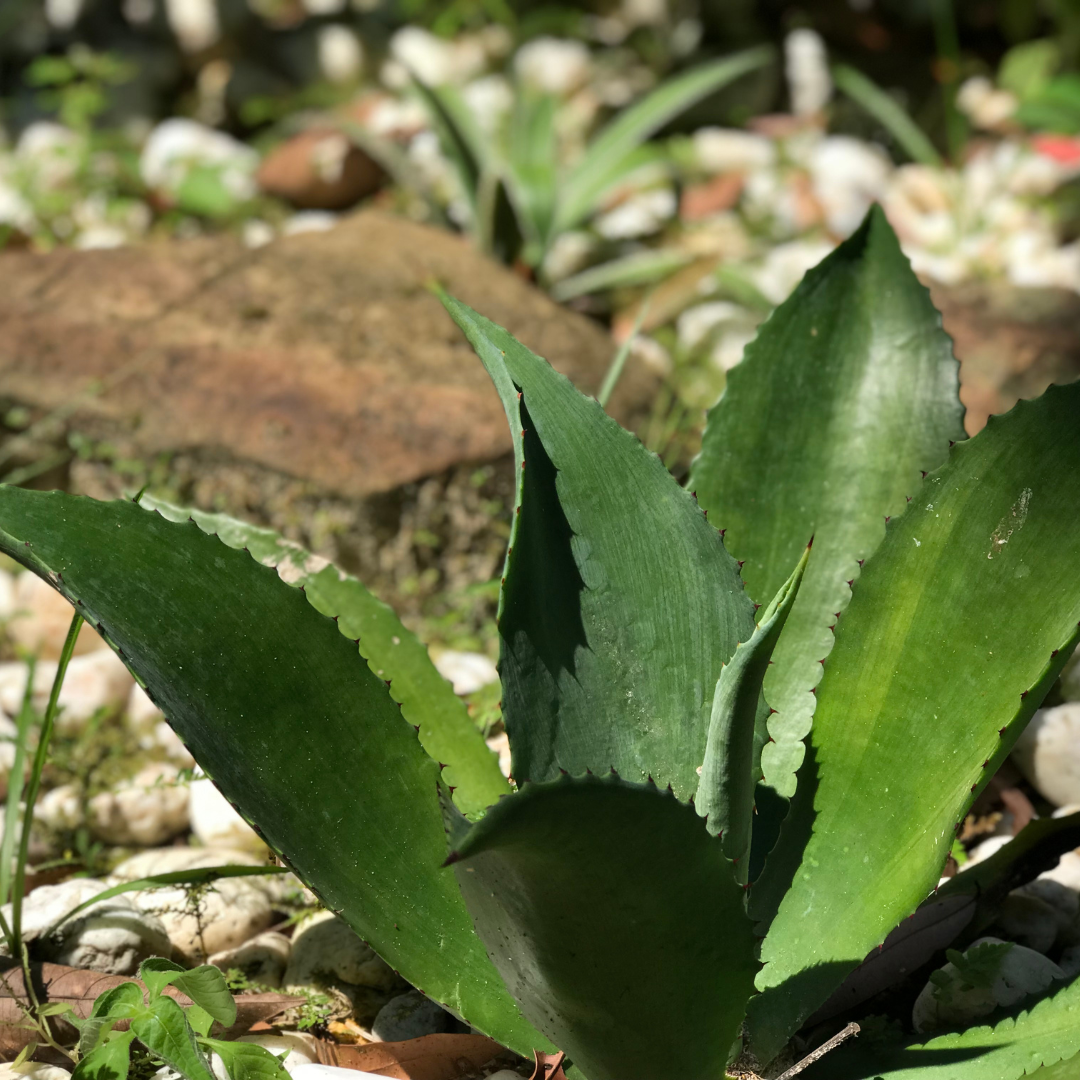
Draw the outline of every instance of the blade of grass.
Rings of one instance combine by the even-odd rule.
[[[588,294],[616,288],[650,284],[668,275],[693,261],[694,255],[669,248],[639,252],[590,267],[556,283],[550,290],[552,297],[561,303]]]
[[[933,0],[930,6],[933,20],[935,41],[937,51],[935,75],[942,89],[949,154],[953,161],[959,161],[967,135],[967,122],[956,102],[961,72],[961,58],[956,15],[952,0]]]
[[[831,68],[835,86],[883,126],[902,149],[913,161],[930,166],[941,167],[944,163],[940,154],[918,126],[905,111],[892,97],[859,71],[844,64],[836,64]]]
[[[634,342],[640,331],[648,311],[651,293],[642,304],[631,332],[617,351],[607,372],[597,396],[598,401],[602,408],[606,408],[608,402],[623,372]]]
[[[34,806],[39,791],[50,740],[58,708],[58,698],[83,620],[77,611],[73,616],[61,653],[41,729],[28,783],[22,827],[16,864],[12,902],[11,937],[12,955],[17,957],[25,954],[22,945],[22,908],[24,896],[26,867],[28,856]],[[25,984],[30,987],[31,981],[27,971]]]
[[[36,663],[36,657],[31,657],[28,666],[27,682],[21,706],[16,721],[17,727],[14,762],[9,774],[8,790],[3,823],[3,836],[0,842],[0,906],[6,904],[10,898],[12,866],[20,803],[25,782],[25,765],[30,729],[33,721],[32,694]],[[4,919],[0,924],[10,949],[10,928]]]

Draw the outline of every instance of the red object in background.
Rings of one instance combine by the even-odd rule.
[[[1080,139],[1074,137],[1054,134],[1034,135],[1031,140],[1032,147],[1040,154],[1066,165],[1080,164]]]

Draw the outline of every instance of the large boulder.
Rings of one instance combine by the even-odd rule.
[[[354,498],[385,492],[459,464],[495,460],[511,448],[504,412],[485,372],[429,287],[434,281],[507,328],[589,393],[599,386],[613,353],[610,337],[596,324],[553,303],[513,272],[485,258],[461,237],[381,212],[365,210],[326,232],[301,234],[249,251],[232,238],[207,238],[106,251],[3,254],[0,258],[0,397],[41,409],[65,408],[79,400],[77,422],[104,421],[106,434],[122,437],[126,454],[147,458],[164,451],[208,450],[308,481],[329,493]],[[612,402],[613,414],[631,425],[652,396],[654,380],[632,364]]]

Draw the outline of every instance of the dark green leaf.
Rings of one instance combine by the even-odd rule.
[[[72,1080],[126,1080],[130,1066],[130,1048],[135,1034],[131,1031],[114,1034],[105,1042],[80,1058],[72,1073]]]
[[[172,984],[225,1028],[231,1027],[236,1019],[237,1007],[232,995],[228,989],[222,970],[212,965],[200,965],[172,979]]]
[[[144,996],[142,988],[133,982],[126,982],[104,992],[95,999],[91,1012],[91,1018],[113,1017],[118,1018],[129,1018],[144,1006]]]
[[[848,610],[838,624],[836,645],[819,691],[812,746],[791,813],[809,834],[762,950],[761,994],[751,1004],[752,1029],[763,1057],[775,1052],[800,1023],[934,888],[953,840],[955,827],[1008,752],[1077,643],[1080,602],[1080,393],[1080,383],[1050,390],[1036,402],[1023,402],[967,443],[959,443],[904,516],[891,523],[881,548],[862,576]]]
[[[220,1057],[231,1080],[286,1080],[287,1074],[278,1057],[263,1047],[251,1043],[239,1042],[230,1042],[213,1039],[202,1039],[202,1044],[206,1049],[215,1052]]]
[[[431,758],[445,766],[441,779],[454,790],[455,806],[473,818],[511,789],[462,702],[434,666],[423,643],[401,623],[394,611],[370,592],[357,578],[346,574],[280,537],[278,533],[223,515],[185,509],[145,496],[141,504],[158,510],[167,519],[182,522],[193,519],[204,532],[215,534],[231,548],[245,548],[262,564],[276,567],[284,580],[304,586],[308,600],[320,613],[337,618],[340,631],[350,638],[359,638],[359,650],[376,676],[391,683],[390,696],[401,705],[404,718],[420,728],[419,740]]]
[[[543,1041],[521,1018],[475,936],[454,880],[438,871],[446,847],[437,793],[439,766],[427,756],[384,684],[357,655],[356,644],[269,569],[190,524],[176,525],[128,501],[109,503],[0,486],[0,547],[52,582],[115,644],[219,788],[335,911],[413,984],[501,1042],[527,1053]]]
[[[204,1037],[208,1035],[214,1024],[214,1017],[204,1009],[194,1004],[184,1008],[189,1023],[196,1035]]]
[[[916,280],[881,210],[874,208],[858,231],[805,277],[791,298],[775,311],[729,376],[726,392],[709,416],[701,453],[692,470],[690,485],[742,565],[748,591],[759,600],[775,595],[812,535],[814,554],[765,681],[765,696],[775,711],[767,725],[773,740],[761,755],[765,781],[783,796],[791,797],[814,709],[814,692],[833,641],[832,625],[851,597],[849,584],[884,536],[886,519],[904,510],[907,497],[918,493],[921,471],[935,468],[944,458],[950,440],[963,438],[956,361],[925,288]]]
[[[131,1025],[131,1033],[154,1054],[188,1080],[215,1080],[207,1062],[197,1043],[195,1034],[188,1024],[181,1006],[172,997],[160,996],[152,1000],[146,1014],[135,1018]]]
[[[627,779],[670,783],[682,799],[694,794],[704,753],[713,692],[724,663],[754,631],[752,607],[719,536],[657,458],[556,371],[503,330],[453,299],[443,299],[492,376],[510,422],[521,483],[499,614],[503,711],[513,755],[512,773],[518,781],[551,779],[561,768],[575,775],[614,768]]]
[[[566,779],[529,786],[500,802],[462,837],[460,820],[450,829],[455,873],[481,938],[525,1015],[567,1054],[590,1080],[646,1080],[721,1077],[752,989],[754,943],[742,893],[718,840],[710,836],[695,810],[652,785],[631,785],[615,777]]]
[[[138,974],[140,979],[146,984],[151,998],[158,997],[165,987],[175,982],[176,978],[187,971],[184,967],[170,960],[159,957],[151,957],[141,963]]]
[[[755,787],[760,777],[759,763],[764,723],[770,709],[762,696],[762,686],[774,648],[797,596],[810,554],[808,547],[797,567],[762,614],[761,619],[749,641],[740,644],[721,673],[714,696],[708,740],[695,802],[699,814],[706,818],[710,835],[722,835],[724,853],[734,861],[737,880],[745,884],[748,879]]]

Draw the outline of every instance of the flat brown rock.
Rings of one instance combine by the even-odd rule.
[[[250,252],[231,239],[204,239],[108,251],[3,254],[0,259],[0,396],[42,409],[78,407],[78,415],[118,423],[138,453],[207,449],[312,482],[327,491],[355,498],[383,492],[463,462],[489,461],[511,450],[504,413],[485,371],[428,287],[433,280],[513,333],[589,393],[598,388],[614,351],[609,337],[599,326],[558,306],[511,272],[480,255],[462,238],[376,211],[366,211],[325,232],[302,234]],[[646,405],[656,385],[647,371],[629,369],[612,403],[612,412],[626,424]]]

